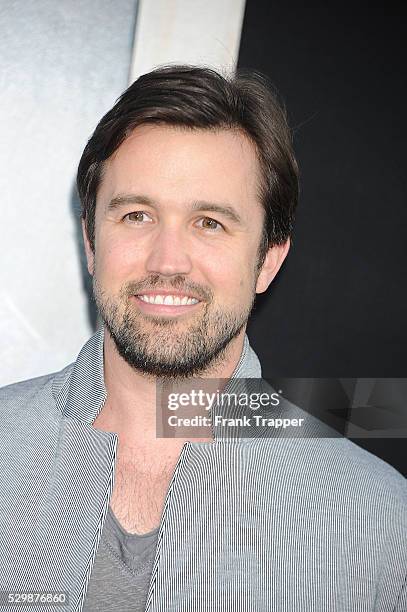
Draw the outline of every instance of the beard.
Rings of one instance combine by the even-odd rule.
[[[93,293],[101,317],[113,340],[120,356],[133,368],[145,374],[163,378],[185,378],[202,374],[207,369],[222,360],[230,343],[245,327],[254,303],[255,295],[254,286],[250,303],[241,305],[233,310],[227,310],[215,305],[212,292],[208,289],[187,281],[183,276],[176,277],[169,283],[156,275],[143,281],[137,282],[130,282],[123,286],[117,297],[109,297],[94,276],[93,283]],[[178,317],[151,316],[139,311],[133,301],[133,296],[146,292],[150,289],[177,289],[187,294],[191,293],[201,300],[200,310],[190,315],[190,319],[178,320]]]

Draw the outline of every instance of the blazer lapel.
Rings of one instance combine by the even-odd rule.
[[[103,379],[103,328],[93,336],[82,349],[69,377],[58,390],[58,379],[55,384],[55,399],[62,415],[52,481],[43,510],[43,520],[39,522],[40,528],[38,545],[39,567],[44,587],[67,591],[69,598],[69,610],[81,610],[114,483],[114,472],[118,435],[92,428],[92,423],[103,405],[106,395]]]

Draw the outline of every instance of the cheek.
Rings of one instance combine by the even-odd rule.
[[[96,271],[99,275],[104,277],[113,284],[116,278],[120,281],[129,277],[134,278],[142,269],[144,257],[143,254],[143,249],[138,246],[134,241],[128,242],[109,240],[111,241],[105,241],[102,247],[96,249]]]
[[[248,268],[247,262],[239,261],[235,261],[227,263],[219,257],[215,265],[211,266],[205,261],[205,269],[201,269],[207,281],[214,290],[218,298],[219,303],[229,303],[234,304],[239,302],[242,303],[246,302],[252,295],[255,282],[254,275]]]

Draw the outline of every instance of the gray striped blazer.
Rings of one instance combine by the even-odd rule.
[[[166,496],[146,608],[150,612],[259,611],[303,612],[407,612],[407,489],[405,479],[393,468],[342,437],[315,437],[310,427],[309,438],[221,438],[215,433],[215,443],[185,443]],[[1,455],[0,492],[0,589],[9,592],[67,592],[68,606],[7,604],[4,593],[0,610],[47,610],[81,612],[113,486],[117,435],[91,427],[106,398],[103,376],[103,330],[99,331],[85,344],[75,363],[58,373],[5,387],[0,391]],[[260,365],[246,338],[244,353],[235,375],[252,378],[261,377]],[[282,407],[285,414],[295,414],[296,408],[286,402]]]

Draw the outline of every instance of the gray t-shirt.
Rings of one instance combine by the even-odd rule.
[[[83,612],[144,612],[157,542],[158,528],[146,534],[141,535],[128,533],[122,527],[109,506],[101,537],[84,604]]]

